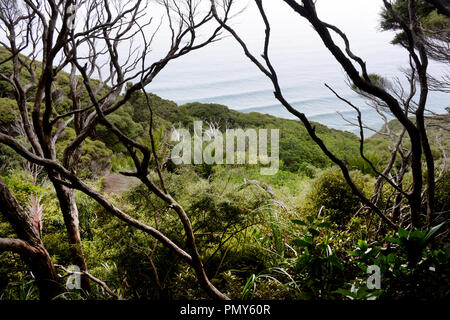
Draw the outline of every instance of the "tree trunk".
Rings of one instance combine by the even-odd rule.
[[[82,248],[81,237],[79,229],[79,223],[78,210],[75,201],[74,194],[74,190],[64,186],[52,179],[53,185],[54,185],[59,202],[67,232],[70,251],[73,265],[79,266],[81,272],[88,271],[86,262]],[[88,292],[92,291],[89,278],[83,275],[81,278],[81,285],[82,289]]]
[[[8,188],[2,179],[0,179],[0,211],[11,225],[20,239],[0,239],[0,251],[12,251],[20,254],[32,271],[39,289],[41,299],[48,300],[53,298],[63,292],[63,288],[59,285],[56,271],[50,256],[44,246],[38,232],[34,227],[30,216],[17,201]]]
[[[55,297],[63,292],[63,288],[58,282],[58,277],[53,263],[47,251],[42,243],[37,246],[33,248],[33,253],[28,257],[23,257],[30,267],[34,276],[35,276],[37,285],[39,289],[40,295],[40,300],[49,300]]]

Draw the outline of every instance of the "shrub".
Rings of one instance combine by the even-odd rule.
[[[87,138],[83,144],[81,157],[76,168],[82,171],[81,174],[90,178],[100,176],[110,169],[110,160],[112,155],[112,151],[106,147],[104,142]],[[70,141],[75,138],[75,130],[72,128],[66,128],[66,131],[64,135],[58,142],[56,146],[57,154],[58,158],[61,159],[63,155],[63,151]]]
[[[125,105],[125,106],[112,114],[108,115],[107,119],[114,125],[124,134],[131,139],[135,139],[142,136],[144,134],[144,130],[143,126],[139,123],[134,122],[132,116],[133,110],[130,105]],[[126,147],[121,143],[114,133],[113,133],[104,126],[99,124],[96,129],[96,138],[101,141],[110,149],[115,152],[121,152],[126,153],[127,151]]]
[[[7,98],[0,98],[0,126],[5,126],[5,127],[11,124],[15,121],[16,116],[15,115],[15,111],[17,108],[17,104],[14,100]]]
[[[9,177],[4,177],[3,179],[8,187],[14,195],[16,199],[20,204],[24,208],[26,208],[30,197],[33,194],[40,195],[42,192],[42,188],[38,186],[34,186],[31,182],[27,180],[26,174],[20,171]]]
[[[435,207],[437,212],[443,212],[447,210],[448,210],[450,203],[449,204],[450,194],[450,170],[447,170],[442,176],[440,180],[437,182],[436,186],[435,203]]]
[[[79,166],[82,169],[84,169],[86,175],[90,177],[94,176],[99,176],[105,174],[105,172],[109,171],[110,165],[109,161],[111,157],[112,153],[109,149],[107,149],[104,143],[100,141],[93,141],[88,138],[85,142],[83,146],[82,155],[80,159]]]
[[[324,206],[322,212],[329,217],[331,222],[340,225],[344,225],[349,221],[351,217],[360,207],[360,200],[352,191],[342,174],[339,168],[333,166],[333,168],[325,170],[314,180],[312,189],[307,198],[308,203],[306,209],[311,212],[317,212]],[[370,194],[373,183],[372,178],[357,171],[352,171],[351,176],[357,187],[367,196]]]

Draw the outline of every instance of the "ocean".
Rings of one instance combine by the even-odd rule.
[[[305,20],[295,14],[281,1],[266,1],[267,13],[272,24],[272,38],[270,56],[278,73],[284,95],[294,107],[308,116],[310,120],[321,123],[333,128],[357,133],[360,129],[349,124],[345,119],[354,122],[356,117],[355,111],[337,98],[324,84],[328,84],[341,95],[359,107],[362,111],[364,124],[377,130],[383,126],[383,120],[364,100],[349,88],[346,77],[338,64],[324,46],[314,31]],[[291,119],[295,119],[274,97],[270,81],[244,56],[242,50],[232,38],[228,36],[222,40],[170,63],[147,89],[166,99],[174,100],[177,104],[196,102],[222,104],[232,109],[244,112],[257,112]],[[320,0],[318,4],[318,11],[323,20],[339,26],[347,35],[352,45],[352,50],[366,61],[369,72],[378,74],[393,82],[397,79],[407,88],[403,72],[408,66],[408,57],[404,49],[390,44],[394,33],[379,31],[379,14],[382,2],[377,0]],[[245,10],[232,20],[233,26],[248,44],[254,55],[259,57],[262,51],[264,28],[253,4],[250,0]],[[427,108],[435,113],[444,113],[446,107],[450,107],[450,97],[442,93],[430,93]],[[439,63],[430,62],[429,73],[438,77],[449,70]],[[158,47],[153,54],[155,58],[165,50]],[[163,44],[165,33],[161,32],[159,41]],[[205,29],[203,36],[207,36],[209,30]]]

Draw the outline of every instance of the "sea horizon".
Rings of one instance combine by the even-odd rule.
[[[284,95],[294,108],[306,114],[309,119],[323,124],[331,128],[358,133],[360,128],[348,124],[341,115],[352,122],[356,122],[356,112],[349,106],[340,100],[326,87],[325,83],[361,109],[364,124],[378,131],[385,122],[361,97],[349,88],[345,74],[307,22],[284,7],[268,2],[267,9],[269,19],[272,23],[272,40],[269,54],[278,73]],[[283,118],[296,119],[274,97],[270,81],[250,62],[234,39],[228,36],[222,40],[170,63],[146,89],[179,105],[195,102],[221,104],[239,112],[258,112]],[[367,64],[368,72],[380,75],[392,83],[397,79],[407,88],[404,72],[409,66],[407,51],[390,43],[394,36],[393,32],[381,32],[379,26],[379,15],[382,1],[367,1],[348,0],[342,1],[342,5],[337,7],[328,0],[318,2],[318,11],[324,20],[340,27],[350,40],[353,52],[361,57]],[[264,36],[264,28],[253,5],[250,1],[245,10],[234,18],[234,26],[237,31],[248,43],[249,47],[256,57],[261,55]],[[445,113],[445,108],[450,106],[450,100],[442,93],[430,92],[427,108],[436,113]],[[430,60],[429,73],[437,77],[445,73],[442,65]],[[158,49],[152,54],[156,57],[164,53],[164,49]],[[352,13],[347,11],[353,7]],[[373,132],[367,131],[366,136]]]

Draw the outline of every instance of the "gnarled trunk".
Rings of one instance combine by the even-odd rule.
[[[70,251],[73,265],[79,266],[81,272],[88,271],[86,262],[82,248],[81,236],[79,229],[79,222],[78,211],[74,196],[74,190],[60,184],[56,180],[52,179],[60,205],[67,233]],[[88,292],[92,291],[89,278],[83,275],[81,278],[81,285],[82,289]]]
[[[63,292],[63,288],[58,282],[58,277],[53,263],[47,251],[42,243],[41,243],[33,247],[33,251],[28,255],[22,256],[29,266],[36,280],[37,285],[39,289],[40,295],[41,300],[49,300],[55,297]]]
[[[58,277],[53,263],[50,256],[44,246],[38,232],[34,227],[31,216],[25,211],[12,194],[2,179],[0,179],[0,211],[6,218],[13,228],[17,235],[21,239],[0,238],[0,251],[10,251],[18,253],[30,268],[35,278],[40,294],[40,298],[44,300],[48,300],[53,298],[63,292],[63,288],[58,284]]]

